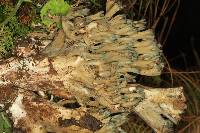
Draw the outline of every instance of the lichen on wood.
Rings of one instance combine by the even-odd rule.
[[[100,12],[92,15],[86,7],[72,7],[68,14],[62,18],[62,29],[53,32],[55,36],[45,34],[47,41],[39,45],[35,45],[34,41],[26,46],[22,45],[18,45],[13,53],[15,56],[6,60],[0,64],[0,92],[0,104],[4,104],[9,103],[8,111],[11,115],[15,128],[19,128],[31,133],[56,132],[81,132],[85,133],[96,132],[98,133],[123,131],[120,125],[128,121],[128,114],[134,112],[140,116],[155,132],[169,132],[173,130],[172,125],[177,123],[180,119],[181,114],[185,108],[185,99],[181,87],[175,88],[152,88],[140,85],[136,83],[134,75],[140,74],[141,75],[151,76],[160,75],[163,67],[160,46],[154,38],[153,32],[149,29],[145,29],[145,20],[135,21],[126,19],[124,15],[114,15],[123,7],[113,0],[107,0],[106,13]],[[18,107],[20,112],[16,112],[12,107]],[[51,44],[45,43],[52,40]]]

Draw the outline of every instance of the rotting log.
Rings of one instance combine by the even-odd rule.
[[[173,124],[177,124],[183,111],[186,107],[183,92],[183,88],[152,88],[140,85],[136,83],[134,75],[141,74],[139,75],[153,76],[160,75],[163,67],[160,46],[154,38],[153,32],[149,29],[145,29],[145,24],[144,20],[138,21],[127,20],[124,15],[115,15],[122,7],[113,0],[107,0],[106,13],[101,12],[91,15],[88,8],[80,7],[73,7],[67,16],[62,17],[62,23],[63,29],[55,31],[53,33],[41,35],[37,33],[28,34],[32,42],[26,45],[18,45],[13,53],[14,56],[1,62],[0,67],[0,102],[1,106],[7,108],[7,112],[9,112],[13,121],[13,126],[27,132],[33,133],[56,132],[81,132],[86,133],[95,132],[100,133],[111,132],[115,133],[123,130],[120,126],[128,120],[127,116],[130,112],[134,112],[140,116],[155,132],[169,132],[173,130]],[[36,45],[34,37],[38,35],[45,38],[40,45]]]

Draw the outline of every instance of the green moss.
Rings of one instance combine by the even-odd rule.
[[[7,55],[10,50],[12,49],[13,45],[13,34],[8,27],[2,27],[4,28],[0,28],[0,58],[1,58]]]
[[[30,27],[23,25],[18,22],[16,14],[14,14],[16,10],[16,6],[15,7],[10,5],[1,5],[0,8],[0,42],[0,58],[7,56],[13,47],[13,40],[17,37],[22,36],[26,34],[30,31]],[[18,4],[16,5],[18,6],[20,5]]]
[[[50,26],[54,23],[56,23],[58,26],[60,22],[56,22],[56,20],[53,20],[55,19],[48,17],[51,16],[62,16],[67,14],[70,8],[70,5],[66,2],[63,0],[49,0],[43,7],[40,13],[41,18],[43,23],[47,26],[49,27]]]
[[[6,113],[1,111],[0,114],[0,133],[11,133],[11,125],[7,117]]]
[[[4,19],[5,21],[5,15],[4,11],[4,9],[5,11],[4,6],[0,5],[0,24]]]
[[[13,37],[18,37],[23,36],[29,32],[31,31],[29,30],[31,30],[29,26],[26,26],[19,23],[16,16],[12,17],[10,21],[7,25],[13,34]]]
[[[0,24],[2,24],[8,17],[9,16],[13,13],[11,12],[14,12],[14,7],[13,7],[10,5],[0,5]]]

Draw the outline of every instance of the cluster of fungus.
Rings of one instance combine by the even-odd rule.
[[[89,9],[82,6],[76,7],[72,7],[68,14],[62,17],[62,25],[63,29],[58,30],[54,36],[51,34],[45,34],[46,38],[50,40],[43,41],[42,45],[33,44],[37,41],[32,38],[28,45],[20,45],[16,47],[15,56],[0,63],[0,93],[0,104],[7,107],[7,111],[13,121],[13,126],[15,130],[20,130],[31,133],[59,132],[63,133],[70,132],[81,132],[86,133],[95,132],[99,133],[112,132],[123,132],[121,125],[127,121],[129,112],[134,112],[145,121],[151,128],[157,132],[168,132],[172,130],[172,125],[177,123],[180,119],[180,115],[183,111],[185,107],[185,99],[181,88],[152,88],[143,86],[136,83],[134,75],[139,75],[153,76],[160,75],[163,65],[161,58],[162,52],[159,45],[154,38],[154,34],[150,29],[146,29],[144,20],[134,21],[128,19],[123,15],[115,14],[122,9],[121,5],[113,0],[108,0],[106,4],[106,12],[101,11],[95,14],[91,14]],[[32,35],[41,35],[36,33]],[[52,40],[50,44],[46,43]]]

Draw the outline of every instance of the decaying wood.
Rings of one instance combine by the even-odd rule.
[[[120,10],[121,6],[112,0],[108,0],[106,8],[106,13],[100,12],[93,15],[89,15],[89,9],[76,7],[71,9],[68,15],[62,18],[62,23],[63,29],[58,31],[51,43],[52,33],[41,45],[31,44],[17,46],[13,57],[0,63],[0,104],[6,105],[9,103],[7,110],[11,115],[14,127],[31,133],[56,132],[84,132],[82,133],[96,132],[100,133],[111,132],[115,133],[123,130],[120,126],[128,120],[127,115],[131,112],[135,112],[150,126],[157,132],[171,132],[173,124],[177,124],[180,119],[180,115],[186,107],[185,100],[181,87],[177,88],[152,88],[143,86],[135,83],[134,74],[139,74],[149,76],[160,75],[163,65],[161,58],[162,51],[154,39],[153,32],[149,29],[145,29],[145,23],[143,20],[139,21],[134,21],[127,19],[122,15],[113,16],[116,12]],[[59,100],[55,102],[55,97],[59,97]],[[49,94],[52,98],[47,98]]]

